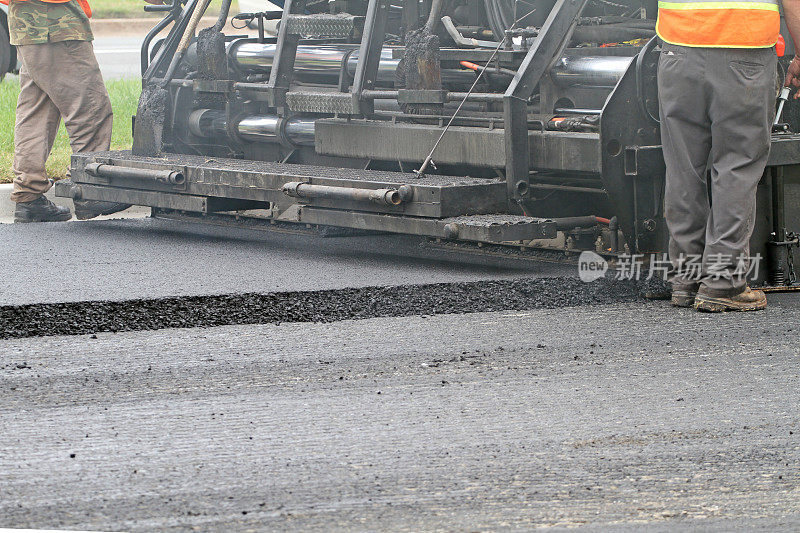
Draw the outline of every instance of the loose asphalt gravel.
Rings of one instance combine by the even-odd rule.
[[[558,277],[537,279],[528,278],[509,280],[358,288],[316,291],[188,297],[116,301],[52,303],[17,306],[0,306],[0,339],[20,337],[163,329],[168,328],[295,322],[327,322],[351,319],[429,314],[468,313],[502,310],[523,310],[634,301],[640,298],[637,284],[605,279],[588,284],[574,278]]]

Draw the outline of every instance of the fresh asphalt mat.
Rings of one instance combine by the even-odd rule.
[[[327,323],[264,324],[0,340],[0,527],[128,531],[521,531],[583,527],[599,531],[797,531],[800,526],[800,372],[797,336],[800,312],[792,294],[770,296],[770,308],[760,313],[706,315],[654,301],[541,310],[378,318]]]
[[[479,253],[433,245],[429,240],[392,235],[363,235],[332,237],[292,232],[249,230],[152,219],[81,223],[0,226],[0,241],[4,249],[2,269],[14,273],[4,278],[0,307],[0,338],[246,324],[297,322],[321,322],[379,317],[535,309],[635,301],[640,297],[635,283],[606,279],[587,284],[578,280],[576,264]]]
[[[757,313],[706,315],[640,299],[635,284],[609,280],[581,283],[571,263],[525,263],[502,257],[476,262],[465,253],[438,250],[425,241],[387,236],[330,237],[214,228],[160,220],[143,220],[0,227],[4,281],[0,315],[0,527],[121,531],[484,531],[582,527],[592,530],[797,530],[799,526],[800,444],[799,298],[792,294],[769,295],[769,308]]]
[[[512,258],[454,251],[425,239],[394,235],[367,235],[324,237],[309,230],[308,234],[280,230],[251,230],[169,220],[148,219],[0,225],[0,270],[5,274],[0,281],[0,305],[14,305],[92,301],[113,301],[170,297],[327,290],[362,287],[382,287],[532,277],[575,276],[578,268],[573,264],[522,261]]]

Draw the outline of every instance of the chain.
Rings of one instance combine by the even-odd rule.
[[[787,241],[795,240],[795,243],[787,245],[788,267],[788,285],[794,285],[797,281],[797,276],[794,267],[794,262],[793,247],[800,245],[800,234],[792,233],[788,233],[786,237]]]

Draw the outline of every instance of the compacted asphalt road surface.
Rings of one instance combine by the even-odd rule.
[[[630,287],[608,283],[593,291],[574,281],[574,267],[550,262],[526,271],[513,261],[475,266],[457,253],[447,262],[434,262],[425,243],[385,236],[334,237],[207,228],[160,220],[125,221],[0,227],[4,279],[0,315],[9,324],[23,317],[64,322],[67,336],[17,329],[0,340],[0,527],[118,530],[491,530],[582,527],[589,530],[797,530],[800,526],[799,295],[770,295],[770,307],[762,313],[706,315],[640,299]],[[258,295],[264,320],[237,320],[226,326],[155,329],[172,323],[162,314],[198,314],[203,306],[225,313],[233,308],[220,300],[245,292]],[[108,305],[126,314],[135,309],[150,321],[139,327],[91,323],[87,307]],[[264,307],[270,300],[296,310],[322,296],[342,304],[299,315]],[[245,316],[255,295],[235,301]],[[26,254],[17,249],[26,238],[31,244]],[[496,301],[507,296],[511,310]]]

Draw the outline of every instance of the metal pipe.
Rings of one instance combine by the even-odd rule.
[[[632,58],[625,56],[575,56],[567,55],[557,62],[551,71],[554,82],[561,86],[578,84],[594,86],[613,87],[625,72]],[[334,82],[338,80],[342,62],[347,54],[347,71],[350,76],[354,75],[358,60],[357,45],[330,44],[328,45],[299,45],[294,66],[294,73],[299,81],[325,81]],[[232,56],[240,69],[253,71],[270,72],[277,44],[240,41],[233,43]],[[383,82],[394,82],[398,59],[393,59],[392,47],[383,47],[376,81]],[[449,81],[448,76],[456,77],[462,71],[447,69],[443,71],[443,81]],[[463,70],[463,81],[471,81],[474,77],[474,73]]]
[[[286,139],[296,145],[313,146],[315,142],[315,118],[295,117],[288,119],[283,119],[276,115],[255,115],[242,118],[236,126],[236,130],[243,139],[258,142],[281,142],[281,128]],[[205,109],[197,109],[190,114],[188,122],[190,131],[196,136],[207,138],[228,136],[228,131],[225,112],[221,110]]]
[[[604,189],[596,188],[561,185],[537,183],[531,183],[529,187],[533,188],[560,191],[594,194],[600,194],[605,195],[607,194]]]
[[[619,248],[619,232],[618,234],[619,227],[618,220],[617,216],[613,216],[609,222],[608,228],[610,232],[610,246],[612,253],[616,253]]]
[[[361,94],[362,99],[368,100],[381,99],[397,99],[399,96],[399,90],[364,90]]]
[[[581,85],[608,87],[614,87],[618,81],[626,71],[633,58],[624,56],[565,56],[560,59],[551,70],[551,77],[558,86]]]
[[[169,64],[168,59],[173,55],[189,21],[190,15],[198,6],[199,0],[189,0],[182,10],[181,5],[179,0],[173,0],[173,4],[169,7],[172,11],[171,15],[166,18],[172,18],[175,22],[167,37],[164,39],[152,62],[148,64],[147,69],[142,75],[142,83],[143,87],[147,85],[164,64]],[[168,6],[148,6],[151,8],[165,8]],[[165,24],[159,31],[163,30],[166,26]],[[145,10],[149,7],[145,5]]]
[[[464,48],[485,47],[489,47],[494,48],[499,43],[492,41],[483,41],[472,38],[464,37],[458,30],[449,16],[445,16],[441,18],[444,27],[448,33],[453,39],[457,46]]]
[[[557,108],[553,111],[557,114],[569,114],[592,115],[600,115],[603,111],[599,109],[569,108]]]
[[[352,77],[355,73],[359,53],[357,45],[300,45],[297,49],[296,58],[294,64],[294,74],[300,81],[330,80],[334,78],[338,80],[342,62],[348,54],[347,61],[347,72]],[[272,43],[236,42],[231,55],[241,69],[269,72],[272,66],[277,45]],[[392,49],[388,47],[383,47],[381,54],[376,81],[393,82],[399,59],[394,59]]]
[[[143,41],[141,48],[140,59],[141,74],[144,79],[148,68],[150,59],[150,44],[155,37],[172,22],[175,20],[176,14],[171,11],[169,15],[165,16],[162,20],[147,33]]]
[[[410,187],[402,185],[400,189],[363,189],[348,187],[340,187],[310,184],[299,182],[288,182],[282,188],[283,193],[291,197],[311,199],[343,200],[350,201],[371,202],[389,206],[397,206],[410,197]],[[403,188],[409,189],[403,192]]]
[[[284,131],[286,136],[295,144],[300,145],[313,146],[315,143],[315,119],[298,118],[289,119],[285,124]],[[241,122],[240,124],[240,132],[241,130]]]
[[[609,24],[607,25],[581,26],[576,27],[572,37],[572,43],[578,43],[589,42],[600,43],[617,42],[643,38],[650,39],[656,35],[655,29],[628,26],[626,25]]]
[[[239,121],[237,128],[240,136],[245,139],[258,142],[279,142],[280,138],[281,118],[277,116],[265,115],[267,116],[250,116]],[[288,140],[297,145],[313,146],[315,142],[315,119],[311,119],[295,117],[284,121],[283,130]]]
[[[561,231],[570,230],[578,228],[588,228],[597,226],[599,223],[596,216],[592,215],[587,216],[566,217],[550,219],[556,224],[556,228]]]
[[[469,101],[490,102],[501,102],[503,98],[503,93],[473,93],[469,94],[462,92],[448,92],[446,98],[448,102],[461,101],[465,99]],[[399,95],[399,91],[395,90],[366,90],[362,92],[362,98],[367,100],[382,99],[396,99]]]
[[[178,171],[145,169],[141,168],[119,166],[106,164],[94,163],[90,163],[85,166],[85,172],[91,176],[122,179],[136,179],[151,180],[161,182],[172,185],[182,185],[185,181],[185,177],[182,172]]]

